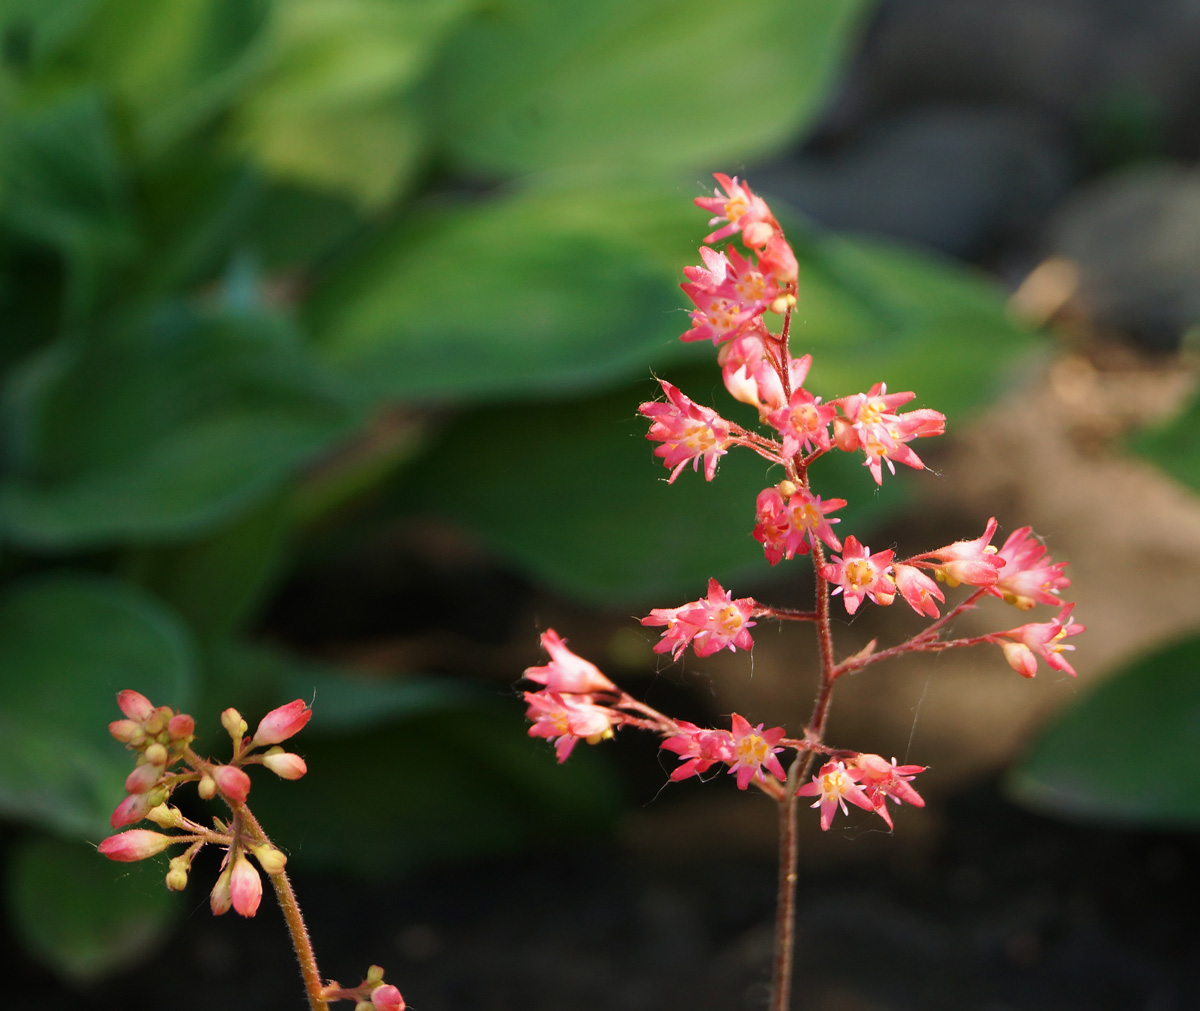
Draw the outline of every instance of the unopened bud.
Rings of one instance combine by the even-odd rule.
[[[796,483],[786,479],[777,484],[777,489],[782,498],[786,500],[791,498],[795,494],[798,489]]]
[[[177,714],[168,721],[168,734],[173,741],[190,740],[194,735],[195,721],[190,715],[182,714]]]
[[[216,784],[212,777],[206,774],[200,778],[197,788],[198,792],[201,798],[205,800],[210,800],[216,795]]]
[[[277,744],[299,732],[309,722],[313,712],[302,699],[297,699],[292,702],[277,708],[264,716],[257,728],[253,740],[254,745],[270,745]]]
[[[220,718],[222,725],[235,742],[240,742],[248,729],[248,725],[237,710],[231,707],[223,711]]]
[[[148,811],[145,817],[162,828],[174,828],[181,827],[183,823],[182,815],[178,809],[161,804]]]
[[[231,873],[231,867],[227,865],[220,874],[210,894],[210,907],[214,915],[221,915],[229,911],[232,906],[232,897],[230,881]]]
[[[223,794],[230,800],[237,802],[244,802],[250,789],[251,783],[248,775],[242,769],[229,765],[212,766],[211,775]]]
[[[174,837],[143,829],[132,829],[106,838],[98,845],[98,851],[110,859],[121,862],[130,862],[139,861],[158,854],[176,841]]]
[[[165,766],[168,759],[168,753],[166,748],[161,743],[155,742],[148,745],[143,754],[147,763],[161,767]]]
[[[181,891],[186,888],[190,870],[190,863],[185,854],[171,859],[165,881],[167,888],[172,891]]]
[[[280,748],[275,748],[262,757],[262,764],[271,771],[281,778],[288,780],[295,780],[303,777],[308,770],[305,761],[297,754],[285,752]]]
[[[274,846],[263,844],[252,847],[254,855],[264,872],[271,876],[283,872],[287,862],[286,856]]]
[[[173,714],[169,708],[163,707],[158,707],[144,723],[144,727],[148,736],[155,737],[165,731],[170,718]]]
[[[376,988],[371,995],[371,1008],[375,1011],[405,1011],[406,1004],[398,989],[390,984],[385,984]]]
[[[380,965],[370,965],[364,981],[367,984],[375,984],[382,983],[385,975],[385,970]]]
[[[123,714],[131,720],[143,724],[154,712],[154,707],[148,698],[136,691],[127,689],[117,693],[117,703]]]
[[[108,728],[111,735],[118,741],[124,744],[136,745],[141,743],[145,736],[142,730],[140,723],[129,719],[122,719],[110,723]]]

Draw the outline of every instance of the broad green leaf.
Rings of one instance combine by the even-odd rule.
[[[618,793],[609,771],[584,744],[578,747],[564,766],[558,766],[546,742],[529,740],[521,723],[522,705],[516,698],[502,703],[479,704],[442,715],[393,723],[382,729],[295,744],[308,763],[310,774],[298,782],[255,781],[255,814],[287,848],[294,866],[338,871],[373,880],[398,876],[424,863],[503,853],[579,835],[593,836],[609,824],[618,806]]]
[[[158,704],[181,708],[191,705],[195,675],[193,649],[183,625],[155,600],[125,584],[96,577],[64,575],[16,582],[0,600],[0,807],[7,815],[33,821],[60,833],[97,839],[108,833],[108,817],[124,795],[123,782],[131,767],[131,756],[107,734],[108,723],[120,716],[115,701],[117,691],[134,687]]]
[[[164,316],[130,337],[55,348],[9,382],[9,411],[18,421],[10,433],[10,455],[20,470],[0,488],[0,521],[13,538],[38,546],[81,546],[119,541],[179,538],[209,530],[273,492],[300,467],[344,432],[353,419],[325,377],[310,363],[299,340],[283,320],[269,315],[228,312],[201,318]]]
[[[817,110],[866,4],[854,0],[765,0],[743,5],[711,0],[501,0],[488,6],[453,42],[436,84],[446,145],[454,162],[471,171],[517,173],[588,165],[614,168],[693,169],[761,156],[795,136]]]
[[[12,849],[6,869],[6,907],[17,937],[40,963],[81,986],[105,975],[129,967],[166,942],[179,904],[162,883],[164,860],[131,864],[115,864],[100,856],[91,844],[71,843],[42,836],[30,836]]]
[[[1054,721],[1041,735],[1027,756],[1010,772],[1009,787],[1017,798],[1049,813],[1082,818],[1188,828],[1200,827],[1200,782],[1186,773],[1200,762],[1200,638],[1189,639],[1138,660],[1093,690]],[[1153,770],[1147,770],[1142,756],[1148,751],[1153,757]]]
[[[259,72],[262,61],[261,34],[272,0],[106,0],[74,43],[73,56],[88,77],[102,84],[130,114],[130,125],[141,151],[156,157],[229,105]]]
[[[99,0],[56,0],[52,4],[41,0],[0,0],[0,37],[5,40],[5,61],[11,69],[24,72],[35,69],[53,55],[60,44],[74,33]]]
[[[446,0],[398,3],[393,0],[287,0],[274,5],[266,37],[263,75],[239,105],[234,129],[240,146],[273,176],[348,194],[367,206],[378,206],[394,196],[407,180],[425,146],[423,125],[408,92],[433,61],[445,35],[467,9],[464,1]]]
[[[1164,426],[1144,433],[1133,440],[1132,449],[1150,460],[1167,473],[1196,492],[1200,492],[1200,398],[1197,398],[1176,417]]]

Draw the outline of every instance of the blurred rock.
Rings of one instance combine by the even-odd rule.
[[[1200,323],[1200,171],[1176,166],[1154,166],[1123,172],[1084,189],[1063,207],[1049,229],[1048,244],[1051,253],[1073,261],[1079,266],[1079,286],[1075,308],[1100,329],[1119,331],[1150,350],[1174,349],[1187,329]]]
[[[1061,134],[1043,118],[1018,111],[939,107],[897,115],[863,130],[854,140],[831,154],[809,154],[754,177],[761,188],[780,196],[822,224],[835,229],[871,233],[921,245],[955,257],[976,258],[998,243],[1028,241],[1072,181],[1070,158]]]

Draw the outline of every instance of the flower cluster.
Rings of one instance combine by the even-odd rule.
[[[543,689],[525,693],[532,735],[552,740],[561,763],[580,740],[595,744],[627,725],[660,734],[662,749],[679,757],[669,779],[676,782],[724,766],[743,790],[753,785],[780,802],[814,796],[824,830],[849,804],[877,814],[892,828],[888,802],[924,806],[910,781],[925,768],[826,744],[824,735],[833,686],[840,677],[892,656],[986,644],[999,646],[1008,664],[1024,677],[1035,675],[1039,658],[1056,671],[1075,675],[1063,654],[1075,647],[1064,642],[1085,629],[1070,618],[1073,606],[1059,598],[1071,582],[1028,527],[1018,529],[996,548],[997,520],[990,518],[981,535],[904,558],[892,547],[872,551],[856,534],[834,531],[847,500],[819,495],[810,481],[813,465],[827,453],[858,453],[876,486],[898,463],[918,471],[926,467],[911,443],[945,432],[945,415],[928,408],[909,409],[914,392],[892,392],[880,381],[866,390],[826,399],[806,387],[814,359],[790,352],[790,322],[799,293],[800,263],[766,202],[738,179],[718,174],[719,190],[695,203],[712,214],[699,265],[685,267],[682,289],[694,307],[683,341],[712,341],[726,390],[738,401],[756,408],[760,429],[742,427],[660,379],[664,400],[640,404],[639,412],[650,421],[648,434],[673,483],[688,465],[712,482],[721,457],[735,447],[749,449],[783,472],[778,480],[757,495],[753,533],[770,564],[810,555],[816,580],[816,606],[810,613],[778,608],[735,596],[711,579],[706,597],[678,606],[652,609],[641,625],[663,629],[653,651],[678,659],[689,647],[697,657],[752,648],[751,629],[763,619],[814,622],[822,643],[819,690],[812,717],[799,739],[732,713],[730,730],[705,728],[665,716],[627,695],[593,665],[572,653],[552,629],[541,636],[552,662],[524,672]],[[850,616],[867,602],[884,607],[900,599],[930,624],[910,638],[884,650],[872,644],[840,663],[833,654],[830,600],[836,595]],[[1043,604],[1059,608],[1057,617],[971,638],[947,638],[951,621],[991,596],[1025,611]],[[944,591],[970,587],[965,599],[950,606]],[[714,249],[713,244],[736,235],[744,248]]]

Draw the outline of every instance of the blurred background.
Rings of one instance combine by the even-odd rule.
[[[1031,523],[1075,582],[1079,682],[1048,674],[1023,682],[993,649],[875,669],[840,686],[829,734],[838,743],[924,765],[925,810],[900,810],[894,836],[860,811],[825,835],[805,820],[796,1006],[817,1011],[1173,1011],[1200,1007],[1196,974],[1200,731],[1200,425],[1194,347],[1200,303],[1200,9],[1190,0],[756,0],[29,0],[0,0],[0,841],[5,946],[22,960],[4,988],[14,1006],[299,1008],[303,999],[278,912],[213,920],[206,903],[217,860],[198,865],[187,893],[167,894],[159,862],[115,867],[96,856],[130,762],[105,731],[123,687],[196,715],[202,747],[221,754],[219,711],[234,704],[250,720],[294,697],[314,700],[315,718],[296,743],[312,770],[300,783],[254,781],[255,812],[287,853],[326,974],[351,982],[379,962],[418,1011],[764,1007],[774,886],[774,808],[728,782],[671,784],[653,743],[628,734],[557,765],[545,741],[529,741],[516,683],[550,625],[636,695],[681,718],[802,725],[813,690],[813,648],[803,629],[760,629],[752,660],[729,655],[663,666],[637,616],[702,596],[707,579],[778,604],[804,606],[812,591],[802,565],[768,567],[752,537],[754,495],[772,479],[759,460],[729,455],[711,485],[689,472],[668,488],[635,411],[664,378],[737,418],[705,348],[678,342],[689,321],[678,283],[707,228],[693,202],[717,170],[747,178],[783,220],[801,265],[793,349],[815,355],[809,386],[828,399],[883,381],[948,416],[948,436],[920,450],[931,469],[874,485],[856,461],[823,460],[817,490],[851,500],[840,529],[907,555],[979,533],[993,514],[1003,535]],[[839,653],[912,634],[915,616],[870,608],[839,629]],[[965,635],[1029,621],[995,602],[960,622]]]

